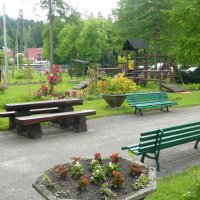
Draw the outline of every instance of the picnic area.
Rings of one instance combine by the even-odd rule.
[[[107,9],[112,1],[91,1],[88,5],[86,0],[79,1],[77,8],[67,0],[42,0],[37,2],[27,1],[14,1],[9,5],[10,0],[5,0],[0,17],[0,154],[0,200],[106,200],[199,200],[200,196],[200,81],[199,32],[198,1],[190,1],[174,0],[170,1],[126,0],[112,0],[117,4],[106,17],[101,11],[95,14],[89,11],[90,5],[95,4],[95,9],[100,9],[100,3]],[[10,17],[6,10],[14,9],[12,13],[18,9],[14,3],[19,4],[18,17],[14,18]],[[30,7],[33,12],[34,18],[27,17]],[[81,13],[79,9],[87,6],[85,13]]]

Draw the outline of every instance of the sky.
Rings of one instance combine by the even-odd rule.
[[[23,11],[23,18],[26,19],[42,20],[46,17],[44,17],[44,12],[39,11],[39,6],[35,6],[41,0],[0,0],[0,15],[3,15],[3,3],[5,6],[5,14],[13,18],[18,18],[19,14],[19,10],[22,9]],[[84,14],[88,14],[88,16],[91,12],[96,16],[98,12],[101,12],[104,17],[107,17],[110,13],[111,15],[111,10],[117,6],[117,0],[64,0],[69,4],[74,8],[75,8],[80,12]],[[36,8],[38,9],[34,9],[34,7]]]

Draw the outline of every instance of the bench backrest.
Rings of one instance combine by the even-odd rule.
[[[153,92],[149,93],[135,93],[127,94],[126,96],[128,103],[142,103],[153,102],[168,101],[168,97],[166,92]]]
[[[177,126],[175,126],[167,128],[155,130],[141,133],[139,146],[139,150],[140,154],[145,153],[152,153],[156,151],[178,145],[193,141],[200,139],[200,122],[193,122],[195,123],[190,123]]]

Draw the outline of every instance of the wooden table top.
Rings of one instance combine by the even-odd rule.
[[[5,107],[7,111],[17,111],[35,109],[45,108],[56,107],[61,107],[70,106],[81,105],[83,104],[83,100],[78,98],[73,98],[69,99],[64,99],[52,100],[42,101],[30,102],[26,102],[10,104],[6,104]]]

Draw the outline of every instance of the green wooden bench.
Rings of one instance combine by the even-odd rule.
[[[198,143],[200,140],[200,122],[196,122],[194,123],[190,123],[177,126],[169,127],[170,128],[159,129],[141,133],[139,143],[137,144],[122,147],[122,150],[128,150],[128,151],[133,153],[136,155],[142,155],[141,162],[144,162],[145,157],[152,159],[155,159],[158,172],[159,170],[160,172],[160,162],[159,160],[160,152],[163,148],[164,149],[179,145],[193,141],[196,141],[194,148],[198,149]]]
[[[153,92],[149,93],[136,93],[126,94],[126,98],[129,106],[135,108],[135,115],[138,110],[142,116],[142,110],[148,108],[160,108],[162,112],[163,108],[166,108],[168,112],[169,111],[168,108],[172,106],[177,105],[177,103],[168,100],[168,97],[166,92]]]

